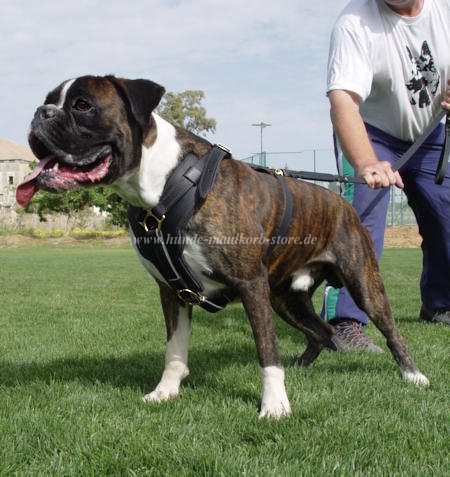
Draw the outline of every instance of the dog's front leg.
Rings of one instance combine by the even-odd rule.
[[[161,300],[166,323],[167,333],[167,342],[165,358],[165,368],[163,374],[159,383],[153,391],[142,398],[144,402],[160,402],[165,401],[178,395],[181,382],[185,377],[189,375],[188,362],[188,346],[190,331],[192,308],[178,303],[173,294],[164,285],[160,285],[160,290]]]
[[[257,349],[262,385],[260,419],[265,417],[277,419],[290,414],[291,410],[284,383],[284,370],[280,360],[269,296],[269,286],[267,280],[259,278],[247,283],[241,289],[241,298],[250,321]]]
[[[273,366],[261,367],[260,365],[260,370],[262,381],[261,408],[259,416],[261,418],[265,417],[279,419],[284,416],[290,415],[291,411],[290,404],[287,395],[284,382],[284,369],[280,366]]]

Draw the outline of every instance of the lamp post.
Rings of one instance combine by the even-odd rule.
[[[261,128],[260,129],[260,165],[266,166],[265,165],[265,157],[263,155],[263,129],[269,126],[271,126],[271,124],[265,123],[261,121],[260,123],[255,123],[251,125],[254,126]],[[263,158],[263,156],[264,157],[264,161]]]

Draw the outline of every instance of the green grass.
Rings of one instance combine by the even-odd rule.
[[[214,316],[196,309],[190,349],[190,376],[184,381],[179,398],[160,405],[142,404],[139,398],[157,384],[164,363],[165,331],[156,287],[139,264],[131,247],[49,247],[0,249],[2,308],[0,319],[0,476],[42,476],[165,475],[248,476],[340,475],[375,476],[449,475],[449,328],[418,323],[420,250],[386,250],[381,265],[399,328],[408,341],[416,362],[431,381],[431,387],[424,391],[402,381],[389,352],[380,355],[323,353],[309,370],[291,366],[306,344],[302,336],[277,319],[277,332],[286,373],[286,384],[292,407],[292,417],[276,422],[257,419],[260,383],[251,331],[240,305],[234,305]],[[367,332],[386,350],[381,334],[370,324]]]

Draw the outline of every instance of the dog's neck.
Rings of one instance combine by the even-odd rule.
[[[182,153],[181,145],[176,138],[176,131],[175,127],[157,115],[153,114],[157,131],[156,139],[150,147],[142,146],[142,153],[139,168],[129,172],[117,180],[112,187],[122,198],[133,205],[148,209],[154,207],[158,202],[161,195],[169,173],[175,168],[179,161]]]

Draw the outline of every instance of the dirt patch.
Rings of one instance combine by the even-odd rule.
[[[395,227],[387,227],[385,234],[385,248],[416,248],[420,247],[422,240],[418,232],[417,226],[397,226]]]
[[[130,239],[128,235],[110,238],[88,239],[76,238],[69,236],[65,236],[53,238],[44,238],[20,235],[6,235],[4,236],[0,236],[0,248],[38,247],[45,246],[66,247],[81,246],[94,246],[109,247],[126,245],[131,244]]]
[[[70,247],[83,245],[109,247],[126,245],[130,244],[130,238],[126,235],[111,238],[91,239],[84,239],[67,236],[52,238],[43,238],[20,235],[5,235],[0,237],[0,248],[36,247],[43,246]],[[416,226],[399,226],[397,227],[387,227],[385,235],[385,248],[415,248],[420,247],[421,240]]]

